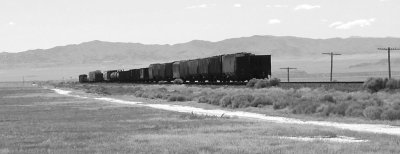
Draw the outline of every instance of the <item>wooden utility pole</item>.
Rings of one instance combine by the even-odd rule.
[[[338,54],[336,53],[331,52],[329,53],[321,53],[323,54],[327,54],[331,56],[331,67],[330,78],[330,82],[332,82],[333,67],[333,56],[336,55],[340,55],[342,54]]]
[[[386,50],[388,53],[388,67],[389,75],[389,79],[391,79],[391,71],[390,56],[390,51],[393,50],[400,50],[399,48],[393,48],[387,47],[389,48],[378,48],[378,50]]]
[[[290,82],[290,80],[289,77],[290,79],[289,74],[289,70],[292,69],[298,69],[296,68],[292,68],[289,67],[285,68],[279,68],[282,69],[286,69],[287,71],[287,81]]]

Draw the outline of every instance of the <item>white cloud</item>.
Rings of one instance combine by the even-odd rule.
[[[270,19],[268,23],[271,24],[277,24],[281,23],[281,20],[277,19]]]
[[[322,7],[320,5],[316,5],[304,4],[300,4],[302,5],[298,5],[293,9],[296,10],[308,10],[320,8]]]
[[[335,22],[334,22],[329,25],[329,27],[332,27],[330,28],[338,26],[343,24],[343,22],[339,21]]]
[[[239,8],[243,6],[242,5],[237,3],[238,4],[234,4],[233,7]]]
[[[266,5],[267,8],[286,8],[290,6],[286,5],[282,5],[278,4],[276,5]]]
[[[337,29],[343,29],[341,30],[350,29],[356,27],[362,27],[360,28],[364,27],[369,26],[375,21],[375,18],[371,18],[369,19],[360,19],[352,21],[345,23],[338,21],[333,23],[329,25],[329,27]]]
[[[7,24],[10,26],[16,25],[15,24],[15,23],[11,21]]]
[[[216,6],[216,4],[201,4],[199,5],[195,5],[186,7],[186,9],[191,9],[204,8],[208,8]]]
[[[321,22],[328,22],[330,20],[326,19],[321,19]]]

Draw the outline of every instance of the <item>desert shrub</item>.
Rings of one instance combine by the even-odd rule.
[[[333,105],[329,104],[322,104],[316,108],[316,113],[317,113],[322,116],[329,116],[330,114],[334,109]]]
[[[256,96],[254,100],[251,102],[250,106],[255,107],[262,107],[266,105],[271,105],[273,104],[273,100],[270,98],[264,95],[258,95],[260,96]]]
[[[327,95],[322,96],[320,99],[320,101],[324,102],[328,102],[335,103],[336,102],[332,95],[327,94]]]
[[[366,108],[365,108],[363,112],[364,117],[365,117],[372,120],[380,119],[380,117],[382,113],[382,109],[378,107],[374,106],[370,106]]]
[[[346,116],[359,117],[363,116],[363,113],[364,109],[363,105],[357,102],[350,102],[349,105],[346,110],[345,113]]]
[[[277,110],[278,109],[282,109],[287,107],[292,104],[296,103],[299,100],[294,98],[295,97],[290,97],[290,96],[288,97],[281,97],[281,98],[274,101],[273,104],[273,109]]]
[[[168,101],[180,101],[181,102],[190,100],[186,97],[181,95],[172,95],[168,97]]]
[[[258,80],[254,78],[252,79],[251,79],[247,82],[246,86],[252,88],[250,87],[254,87],[254,86]]]
[[[206,103],[210,104],[208,99],[207,96],[200,96],[198,99],[198,103]]]
[[[255,83],[254,88],[262,88],[269,87],[270,84],[268,80],[266,79],[261,79],[259,80]]]
[[[219,103],[220,106],[225,107],[231,106],[231,99],[232,99],[230,95],[225,95],[227,96],[222,97]]]
[[[272,78],[271,80],[270,78],[269,84],[270,82],[270,86],[279,86],[280,84],[280,79],[276,78]]]
[[[396,120],[400,119],[400,110],[392,109],[386,109],[388,110],[384,110],[381,115],[380,118],[384,120]]]
[[[378,92],[380,90],[384,89],[386,85],[387,79],[379,78],[368,78],[370,79],[366,79],[368,80],[364,82],[363,86],[364,88],[369,90],[371,92]]]
[[[315,102],[304,100],[302,100],[298,101],[300,102],[294,103],[290,106],[291,110],[292,113],[297,114],[311,114],[316,113],[316,108],[320,106],[320,104]]]
[[[106,90],[108,89],[102,86],[93,86],[95,87],[91,87],[85,92],[89,93],[93,93],[107,95],[111,94]]]
[[[255,99],[254,98],[252,95],[248,94],[241,94],[237,95],[234,95],[231,100],[231,107],[234,108],[242,108],[250,106],[251,102]]]
[[[175,79],[174,81],[173,79],[173,84],[183,84],[184,83],[182,79]]]
[[[332,106],[334,106],[331,112],[332,113],[336,115],[346,116],[344,115],[346,115],[346,111],[349,106],[350,105],[346,102],[341,102],[335,105]]]
[[[393,79],[389,79],[386,83],[385,87],[389,89],[399,89],[400,88],[400,84],[399,80]]]

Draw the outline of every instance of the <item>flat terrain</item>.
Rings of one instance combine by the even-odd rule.
[[[310,125],[306,127],[303,125],[281,124],[234,118],[226,118],[171,112],[139,106],[119,104],[96,100],[70,97],[57,94],[51,90],[25,85],[5,83],[0,83],[0,153],[143,153],[308,153],[400,153],[400,137],[396,136],[357,132]],[[318,140],[314,141],[307,141],[293,140],[285,137],[314,137],[323,136],[327,138],[334,138],[338,136],[345,136],[368,141],[359,143],[344,143]]]

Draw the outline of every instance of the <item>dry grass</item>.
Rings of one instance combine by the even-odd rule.
[[[0,149],[1,153],[308,153],[400,153],[400,138],[394,136],[360,133],[329,128],[312,126],[307,127],[292,125],[268,123],[212,116],[202,116],[169,112],[147,108],[124,105],[111,104],[97,101],[59,96],[48,90],[29,87],[14,87],[8,88],[0,87],[0,94]],[[371,141],[366,143],[347,144],[319,142],[303,142],[276,138],[280,136],[341,136],[343,135]]]

